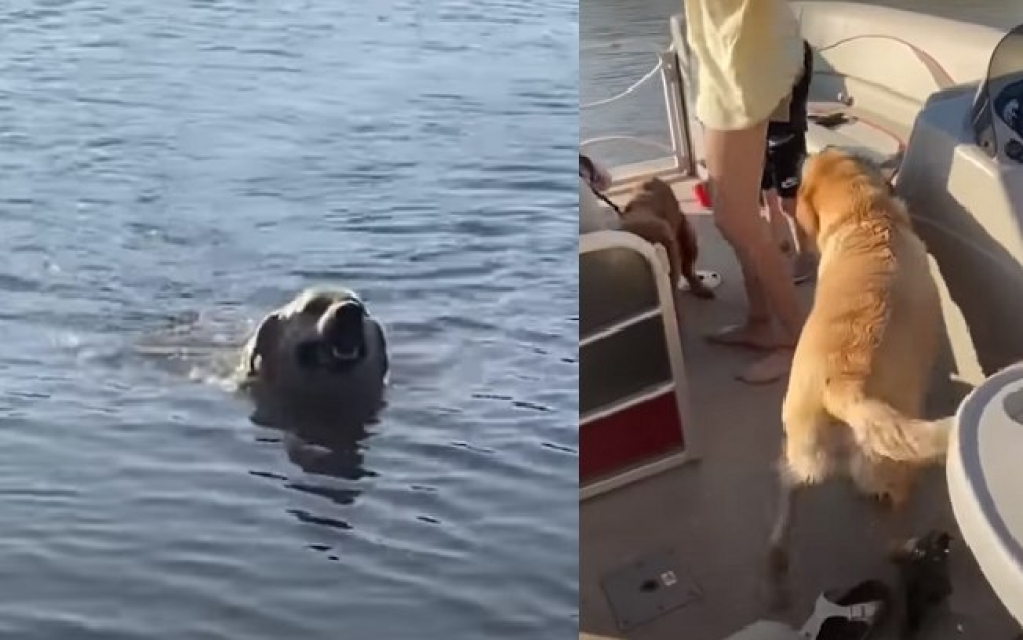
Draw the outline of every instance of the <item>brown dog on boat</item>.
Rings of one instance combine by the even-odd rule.
[[[906,205],[894,195],[879,168],[869,161],[838,149],[829,149],[807,159],[797,200],[796,219],[821,254],[814,302],[796,347],[782,414],[785,436],[781,466],[781,506],[770,540],[770,569],[776,579],[788,569],[787,543],[792,524],[794,499],[800,488],[822,482],[832,475],[847,474],[860,492],[887,500],[896,509],[909,498],[915,477],[924,465],[943,462],[950,435],[947,422],[921,420],[931,370],[938,350],[942,317],[938,289],[930,273],[925,245],[913,230]]]
[[[641,184],[629,202],[622,210],[622,229],[634,233],[650,242],[663,245],[668,253],[672,285],[677,285],[680,276],[685,278],[693,294],[699,298],[710,299],[715,297],[715,293],[701,281],[695,271],[695,265],[698,255],[698,246],[695,232],[684,214],[670,186],[659,178],[650,178]]]

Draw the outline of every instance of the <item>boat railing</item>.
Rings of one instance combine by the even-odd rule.
[[[642,136],[623,134],[600,135],[583,140],[580,144],[580,151],[586,153],[595,146],[612,143],[625,143],[654,149],[664,154],[653,159],[613,166],[611,171],[614,184],[613,188],[652,176],[656,176],[669,181],[694,174],[696,169],[691,145],[682,71],[674,46],[657,54],[657,64],[623,91],[609,97],[581,104],[580,112],[588,112],[617,103],[635,94],[641,87],[659,77],[662,85],[664,105],[668,128],[668,144]]]

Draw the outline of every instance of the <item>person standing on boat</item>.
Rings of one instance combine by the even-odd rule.
[[[716,225],[735,251],[742,271],[748,304],[747,318],[741,325],[727,327],[708,337],[714,342],[766,350],[770,353],[738,373],[738,378],[750,383],[768,383],[786,376],[791,365],[792,353],[805,318],[785,258],[760,214],[759,199],[769,120],[787,115],[792,88],[802,68],[803,48],[795,16],[786,0],[684,0],[688,43],[698,61],[696,115],[705,128],[704,149]]]
[[[767,146],[761,183],[761,188],[770,224],[776,240],[792,264],[794,282],[798,284],[808,280],[815,268],[815,261],[812,254],[808,249],[809,241],[802,229],[796,224],[789,225],[787,218],[794,220],[796,196],[800,182],[802,165],[807,155],[806,135],[808,118],[808,97],[813,68],[813,51],[804,39],[802,72],[792,89],[789,107],[784,119],[773,119],[768,123]]]

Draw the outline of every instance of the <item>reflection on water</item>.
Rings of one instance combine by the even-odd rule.
[[[613,0],[588,0],[581,4],[580,29],[580,103],[585,104],[617,94],[640,78],[657,63],[656,54],[670,43],[668,18],[682,11],[682,0],[651,0],[639,3],[624,3]],[[630,97],[612,104],[582,111],[580,115],[580,139],[614,134],[634,135],[669,144],[659,76],[639,87]],[[1008,28],[1023,22],[1023,3],[1013,0],[887,0],[865,3],[904,9],[1003,28]],[[593,154],[611,163],[632,161],[662,155],[659,151],[612,144],[593,147]]]
[[[5,51],[0,60],[0,326],[6,345],[0,356],[0,546],[0,637],[26,640],[180,638],[198,639],[537,638],[571,636],[577,604],[576,193],[570,173],[577,115],[577,3],[561,0],[546,3],[283,0],[275,2],[11,1],[0,6]],[[250,403],[221,385],[252,322],[316,282],[358,289],[389,332],[392,368],[389,405],[366,433],[290,433],[250,424]]]

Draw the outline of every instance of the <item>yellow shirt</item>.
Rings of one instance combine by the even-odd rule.
[[[684,0],[688,43],[698,62],[696,115],[706,128],[718,130],[743,130],[765,120],[787,120],[788,98],[802,66],[803,52],[798,22],[787,0]]]

